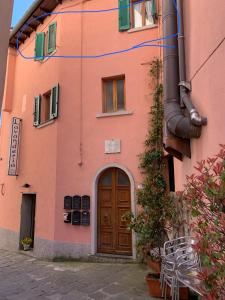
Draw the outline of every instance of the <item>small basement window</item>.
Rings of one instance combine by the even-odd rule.
[[[118,111],[125,110],[125,77],[124,75],[120,75],[115,77],[105,78],[102,79],[103,85],[103,113],[117,112]]]

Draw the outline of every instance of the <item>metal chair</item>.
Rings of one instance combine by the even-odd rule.
[[[176,271],[178,262],[180,265],[183,261],[191,267],[193,267],[192,262],[187,263],[186,255],[189,254],[194,253],[193,244],[195,244],[195,240],[189,236],[181,237],[176,239],[165,242],[164,247],[164,254],[162,257],[161,271],[160,276],[160,280],[162,292],[162,296],[165,296],[166,300],[167,290],[168,285],[171,289],[172,300],[179,299],[179,288],[186,286],[177,280],[177,275]]]
[[[176,273],[177,283],[178,287],[180,284],[185,286],[189,288],[196,293],[201,296],[203,296],[201,289],[202,281],[198,278],[198,274],[201,270],[201,265],[199,257],[197,253],[195,252],[190,252],[185,254],[178,257],[177,260]],[[179,287],[178,289],[178,298],[179,296]]]
[[[174,300],[176,299],[177,289],[177,285],[175,268],[175,264],[176,263],[165,260],[163,268],[163,279],[161,288],[162,290],[162,296],[164,296],[166,300],[167,296],[167,289],[168,285],[170,287],[170,291],[172,298],[172,300]]]

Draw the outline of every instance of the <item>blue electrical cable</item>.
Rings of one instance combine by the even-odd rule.
[[[45,13],[40,16],[36,17],[32,17],[29,22],[26,22],[25,24],[19,32],[16,39],[16,45],[17,51],[23,58],[28,60],[38,58],[58,58],[91,59],[95,59],[113,55],[124,53],[137,49],[145,47],[151,47],[170,48],[174,48],[175,46],[166,45],[162,44],[152,44],[150,43],[156,42],[163,41],[177,36],[180,31],[180,19],[179,12],[178,12],[176,0],[172,0],[176,10],[178,18],[178,33],[177,33],[159,38],[146,41],[140,43],[133,46],[129,48],[111,52],[109,52],[97,55],[66,55],[68,56],[62,55],[59,56],[55,55],[46,56],[36,57],[38,56],[28,57],[26,56],[20,51],[19,46],[19,39],[20,37],[33,20],[37,20],[47,16],[53,15],[64,14],[90,13],[102,13],[116,11],[122,8],[126,8],[131,6],[131,4],[124,6],[114,8],[99,10],[83,10],[69,11],[57,12]],[[140,3],[144,1],[145,0],[140,0],[142,1],[138,1],[135,3]]]

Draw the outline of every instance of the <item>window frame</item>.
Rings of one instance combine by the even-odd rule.
[[[56,52],[57,44],[57,22],[55,21],[51,23],[50,23],[47,28],[49,28],[45,31],[36,32],[35,40],[35,44],[34,59],[36,61],[42,62],[50,56],[54,54]],[[42,55],[38,56],[36,55],[37,53],[37,42],[38,36],[42,36]],[[53,27],[54,29],[54,44],[52,48],[50,46],[50,27]]]
[[[40,125],[41,125],[50,121],[51,121],[51,93],[52,93],[51,89],[41,95],[40,119]],[[45,104],[47,103],[48,105]],[[43,108],[44,105],[44,110]]]
[[[141,2],[142,7],[141,12],[142,10],[142,26],[140,27],[135,27],[134,9],[134,4],[140,1],[136,0],[131,0],[131,12],[130,10],[131,28],[134,29],[139,29],[147,26],[151,26],[156,25],[156,21],[154,17],[155,16],[152,16],[154,23],[151,25],[146,25],[146,8],[145,10],[146,1],[149,1],[147,0],[143,0],[143,2]]]
[[[59,84],[57,84],[47,91],[34,97],[34,110],[33,115],[34,117],[33,122],[33,126],[38,128],[53,121],[54,119],[58,118],[59,92],[59,88],[60,88]],[[45,105],[48,104],[47,106]],[[48,109],[45,108],[47,107]]]
[[[47,36],[47,54],[50,55],[56,50],[57,33],[57,23],[56,21],[54,22],[49,24],[48,27],[48,31],[46,32]],[[53,27],[54,29],[54,44],[52,48],[50,46],[50,27]]]
[[[121,75],[112,76],[110,77],[106,77],[102,78],[102,96],[103,94],[102,101],[102,112],[105,113],[114,113],[127,110],[126,109],[126,85],[125,74],[121,74]],[[106,102],[106,82],[110,82],[111,80],[113,83],[113,110],[111,111],[107,111]],[[117,85],[117,81],[120,81],[118,80],[123,80],[124,84],[124,94],[123,92],[124,105],[123,109],[118,109],[118,104]]]

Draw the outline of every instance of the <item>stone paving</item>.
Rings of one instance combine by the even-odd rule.
[[[100,300],[104,299],[108,300],[150,300],[144,278],[147,271],[145,267],[138,264],[131,263],[127,264],[78,262],[51,262],[39,260],[29,256],[18,253],[14,253],[3,250],[0,250],[0,300],[34,300],[38,299],[49,300]]]

